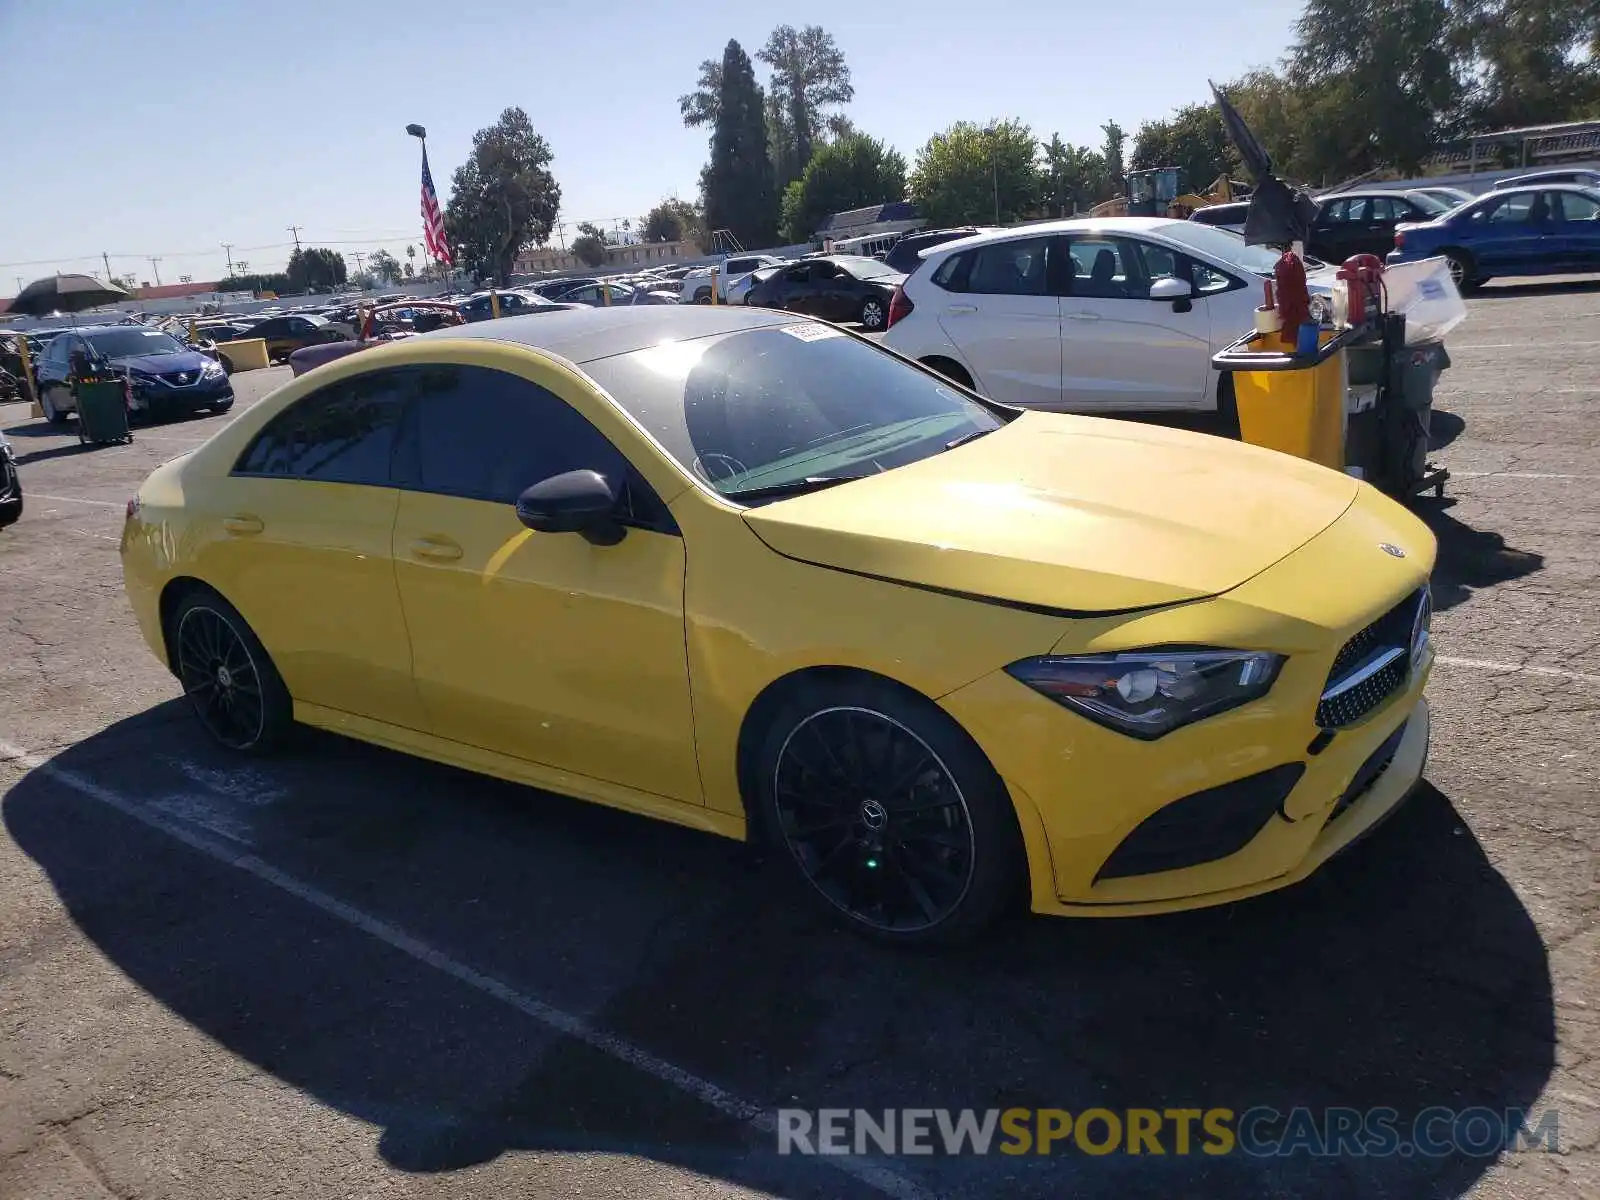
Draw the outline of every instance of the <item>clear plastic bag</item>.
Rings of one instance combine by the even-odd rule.
[[[1387,266],[1383,276],[1388,298],[1388,310],[1406,316],[1406,341],[1408,345],[1439,342],[1468,315],[1465,303],[1450,274],[1447,262],[1443,256]]]

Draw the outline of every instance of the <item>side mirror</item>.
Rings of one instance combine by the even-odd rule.
[[[593,544],[603,546],[614,545],[622,540],[626,530],[615,518],[620,491],[604,476],[594,470],[575,470],[550,477],[527,488],[519,496],[516,505],[517,518],[529,529],[549,533],[578,533]]]
[[[1171,277],[1165,277],[1155,281],[1151,286],[1149,296],[1150,300],[1171,302],[1175,312],[1188,312],[1192,307],[1193,288],[1189,282]]]

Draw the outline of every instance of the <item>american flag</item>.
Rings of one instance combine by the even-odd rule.
[[[435,260],[447,265],[453,264],[446,238],[442,214],[424,148],[423,153],[421,189],[421,212],[424,224],[425,249]]]

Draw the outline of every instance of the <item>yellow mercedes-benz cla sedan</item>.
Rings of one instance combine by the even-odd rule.
[[[282,387],[190,454],[156,470],[129,503],[122,547],[127,592],[148,643],[176,675],[204,726],[230,748],[265,751],[297,721],[445,762],[738,838],[767,838],[817,901],[858,930],[906,942],[966,936],[1023,898],[1038,912],[1080,915],[1153,913],[1246,897],[1300,880],[1392,810],[1418,781],[1427,754],[1431,533],[1402,508],[1348,476],[1246,445],[1144,425],[1008,410],[838,328],[772,311],[688,306],[598,309],[504,319],[410,339],[317,369]]]

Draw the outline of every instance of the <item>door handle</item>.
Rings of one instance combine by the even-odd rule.
[[[977,311],[977,306],[966,304],[952,304],[947,306],[947,313],[954,315],[960,315],[974,313]]]
[[[1091,312],[1074,311],[1065,314],[1066,319],[1077,321],[1088,322],[1097,321],[1101,319],[1099,315]]]
[[[420,558],[435,561],[451,561],[461,559],[463,552],[461,546],[451,540],[442,537],[415,539],[410,546],[411,555]]]
[[[248,536],[261,533],[264,529],[264,523],[260,518],[249,515],[237,515],[222,519],[222,525],[224,530],[231,534],[242,536]]]

